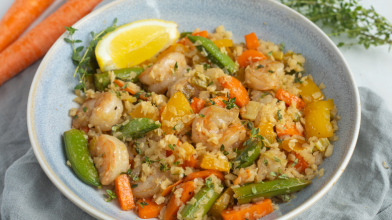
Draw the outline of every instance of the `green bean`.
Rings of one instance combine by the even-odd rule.
[[[207,59],[208,59],[213,63],[217,65],[221,68],[225,70],[230,74],[232,74],[237,71],[238,67],[237,66],[229,56],[221,52],[219,48],[210,40],[206,38],[199,36],[195,36],[187,35],[188,39],[193,43],[195,43],[198,41],[202,44],[198,45],[195,45],[198,50],[198,51],[203,52],[203,51],[207,53]]]
[[[302,189],[312,182],[309,180],[305,180],[294,178],[287,179],[279,179],[258,183],[251,184],[237,188],[233,188],[234,193],[234,197],[238,200],[238,204],[243,204],[251,202],[253,199],[262,197],[267,198],[279,195],[283,195],[291,193],[298,191]]]
[[[144,69],[139,67],[134,67],[130,68],[126,68],[117,70],[113,70],[114,73],[116,77],[116,79],[119,79],[125,81],[129,80],[134,83],[139,82],[138,76],[144,71]],[[107,72],[99,73],[94,74],[94,80],[95,88],[100,91],[103,91],[110,83],[109,75],[107,70]],[[131,80],[130,76],[131,72],[137,73],[136,74]]]
[[[124,125],[121,124],[112,126],[112,130],[113,134],[117,132],[121,133],[122,134],[116,137],[121,140],[125,138],[130,138],[137,139],[143,137],[147,133],[151,131],[160,127],[162,127],[160,123],[148,118],[136,118],[129,121],[129,122]]]
[[[64,132],[64,137],[65,149],[68,160],[70,163],[72,168],[78,177],[83,181],[88,184],[96,186],[100,186],[101,185],[98,174],[88,149],[88,145],[87,138],[84,132],[76,129],[71,129],[71,130]]]
[[[209,213],[216,218],[219,219],[221,218],[221,212],[228,207],[229,204],[231,199],[232,199],[234,193],[232,189],[231,188],[227,188],[221,195],[217,201],[216,199],[216,201],[210,210]]]
[[[258,157],[260,153],[260,151],[263,147],[263,142],[258,140],[254,140],[250,142],[246,147],[233,162],[235,170],[237,168],[244,168],[250,166]]]
[[[195,219],[195,214],[200,212],[201,209],[202,211],[202,218],[207,213],[214,204],[217,199],[219,198],[220,194],[219,194],[214,191],[214,187],[209,187],[205,186],[193,197],[197,200],[192,204],[187,204],[183,209],[181,212],[181,216],[186,220],[191,220]]]

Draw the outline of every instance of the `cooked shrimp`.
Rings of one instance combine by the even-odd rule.
[[[261,60],[248,66],[245,71],[245,83],[251,88],[259,90],[272,90],[278,88],[280,80],[284,75],[284,64],[280,62],[269,60]]]
[[[91,115],[95,105],[96,99],[88,99],[90,100],[86,100],[79,108],[76,113],[77,117],[74,117],[73,119],[72,126],[75,128],[79,129],[85,127],[87,127],[89,122],[88,121]]]
[[[183,93],[188,99],[194,96],[197,96],[200,91],[200,88],[197,86],[191,84],[191,78],[193,77],[181,77],[172,84],[169,87],[167,95],[169,97],[173,96],[175,93],[179,91]]]
[[[112,126],[120,122],[120,118],[123,112],[123,106],[122,101],[113,93],[107,92],[100,95],[95,102],[93,111],[88,122],[94,126],[99,126],[102,131],[107,131],[111,130]]]
[[[90,148],[90,152],[93,158],[94,163],[98,171],[100,180],[103,185],[108,185],[112,183],[118,175],[123,172],[127,172],[129,165],[129,156],[126,145],[116,138],[109,135],[103,134],[98,137],[94,147]]]
[[[187,65],[185,57],[182,53],[174,52],[167,55],[152,66],[145,70],[139,77],[140,81],[144,84],[148,85],[148,91],[163,94],[174,81],[183,75],[184,72],[186,71]]]
[[[155,171],[155,173],[148,176],[147,176],[145,181],[140,181],[142,180],[136,181],[131,181],[131,184],[137,184],[138,186],[132,189],[132,192],[135,198],[149,198],[153,196],[161,190],[161,183],[167,178],[166,174],[153,167]]]
[[[200,115],[204,115],[204,117],[199,116],[193,123],[192,128],[192,140],[197,143],[202,143],[207,146],[209,150],[219,149],[222,144],[227,148],[232,148],[241,143],[245,140],[246,136],[246,129],[242,126],[240,121],[238,117],[240,111],[236,108],[230,109],[230,110],[213,105],[212,106],[205,108],[200,111]]]
[[[123,105],[121,100],[114,94],[109,92],[106,92],[101,94],[97,95],[97,98],[88,100],[80,106],[76,114],[78,117],[74,118],[72,126],[78,129],[84,127],[86,127],[89,123],[93,126],[99,126],[102,131],[110,131],[113,125],[120,123],[120,118],[123,112]]]

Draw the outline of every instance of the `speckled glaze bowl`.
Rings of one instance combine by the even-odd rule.
[[[322,178],[314,180],[312,184],[296,194],[297,197],[288,203],[280,205],[280,209],[262,219],[289,219],[304,211],[321,198],[334,184],[343,172],[349,161],[354,150],[359,130],[360,120],[360,105],[359,94],[352,74],[342,55],[334,44],[323,32],[307,19],[285,6],[270,0],[217,0],[213,1],[205,0],[200,1],[166,0],[118,0],[102,6],[78,22],[74,27],[78,29],[75,35],[75,39],[82,39],[85,43],[89,41],[91,31],[98,32],[111,25],[114,19],[118,17],[118,24],[123,24],[142,19],[155,18],[173,21],[179,23],[179,31],[190,31],[198,27],[211,31],[219,25],[223,25],[234,34],[233,38],[236,43],[244,41],[243,36],[254,31],[260,39],[272,41],[277,44],[284,42],[287,50],[292,50],[303,55],[306,59],[305,67],[306,73],[311,74],[317,83],[323,82],[327,87],[323,91],[326,97],[334,99],[338,112],[342,117],[338,124],[340,129],[337,133],[341,140],[334,142],[335,147],[333,155],[325,160],[320,168],[324,168],[326,172]],[[116,202],[105,203],[102,193],[95,188],[83,183],[66,164],[66,160],[62,138],[63,132],[71,128],[71,119],[68,115],[69,109],[79,106],[72,101],[75,97],[72,90],[79,80],[72,77],[75,67],[71,61],[71,46],[63,41],[64,34],[53,46],[43,60],[35,76],[30,92],[27,111],[29,136],[36,156],[43,170],[60,191],[73,202],[88,213],[99,219],[138,219],[133,212],[121,210]]]

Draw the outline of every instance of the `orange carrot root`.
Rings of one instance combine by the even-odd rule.
[[[245,204],[238,208],[231,208],[223,210],[221,213],[223,220],[242,220],[246,219],[251,220],[255,220],[267,215],[273,212],[273,209],[272,204],[270,199],[265,199],[265,200],[252,204]]]
[[[253,32],[247,35],[245,35],[245,39],[247,48],[250,50],[256,50],[259,46],[259,42],[257,37],[255,33]]]
[[[296,108],[300,110],[301,110],[305,107],[305,103],[303,100],[296,96],[282,89],[280,89],[276,92],[275,97],[278,99],[285,102],[286,106],[289,106],[293,104],[294,103],[296,103]]]
[[[122,174],[115,179],[115,189],[116,195],[118,199],[120,206],[122,210],[130,210],[134,208],[135,206],[132,192],[129,180],[126,174]]]
[[[2,68],[0,68],[0,86],[2,84],[33,63],[43,56],[57,39],[65,32],[64,26],[71,26],[91,11],[96,5],[103,0],[69,0],[55,12],[27,33],[4,50],[0,55],[0,59],[2,62]]]
[[[219,78],[218,77],[218,82],[225,88],[226,88],[230,91],[229,95],[230,99],[236,97],[235,104],[239,106],[240,108],[248,104],[250,100],[249,97],[248,92],[246,89],[239,80],[231,76],[226,75]]]
[[[248,51],[244,51],[237,59],[238,64],[239,62],[239,66],[240,68],[245,67],[254,62],[258,62],[256,61],[267,59],[267,57],[263,54],[262,53],[255,50],[246,50]]]
[[[44,12],[46,8],[50,6],[55,0],[16,0],[11,6],[3,17],[0,23],[0,52],[2,51],[19,37],[30,25],[36,19]]]
[[[202,108],[203,110],[205,103],[205,101],[204,100],[194,97],[191,102],[191,106],[192,110],[195,114],[200,112]]]
[[[154,202],[150,199],[139,199],[137,202],[138,210],[138,214],[140,218],[145,219],[153,218],[157,217],[160,213],[161,209],[164,207],[164,203],[159,205]]]
[[[164,220],[176,220],[177,218],[177,213],[180,207],[191,199],[194,195],[195,186],[193,182],[188,182],[184,183],[180,186],[183,190],[180,198],[175,198],[177,197],[173,196],[172,197],[168,204],[164,215]],[[176,200],[180,200],[178,204]]]

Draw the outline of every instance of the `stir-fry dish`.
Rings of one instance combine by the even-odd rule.
[[[124,34],[131,38],[130,25],[117,27],[106,34],[94,47],[98,67],[91,73],[82,74],[83,86],[75,87],[76,101],[81,107],[71,109],[72,129],[64,133],[65,146],[68,159],[67,163],[84,182],[106,190],[106,201],[116,202],[123,211],[132,210],[142,219],[155,218],[167,220],[216,219],[233,220],[258,219],[278,209],[278,204],[295,198],[292,194],[309,185],[314,178],[323,176],[324,170],[318,168],[325,158],[332,155],[333,147],[330,142],[338,140],[336,135],[338,115],[333,100],[327,100],[322,91],[326,87],[323,83],[316,85],[310,74],[304,74],[305,57],[285,48],[284,42],[277,45],[265,39],[258,39],[255,33],[245,34],[244,43],[231,41],[232,33],[219,26],[214,33],[197,29],[192,32],[176,33],[172,40],[166,40],[170,44],[161,44],[155,53],[148,45],[139,45],[132,56],[122,60],[108,56],[103,58],[104,47],[112,48],[121,44],[106,41],[114,41]],[[141,57],[151,54],[147,59]]]

